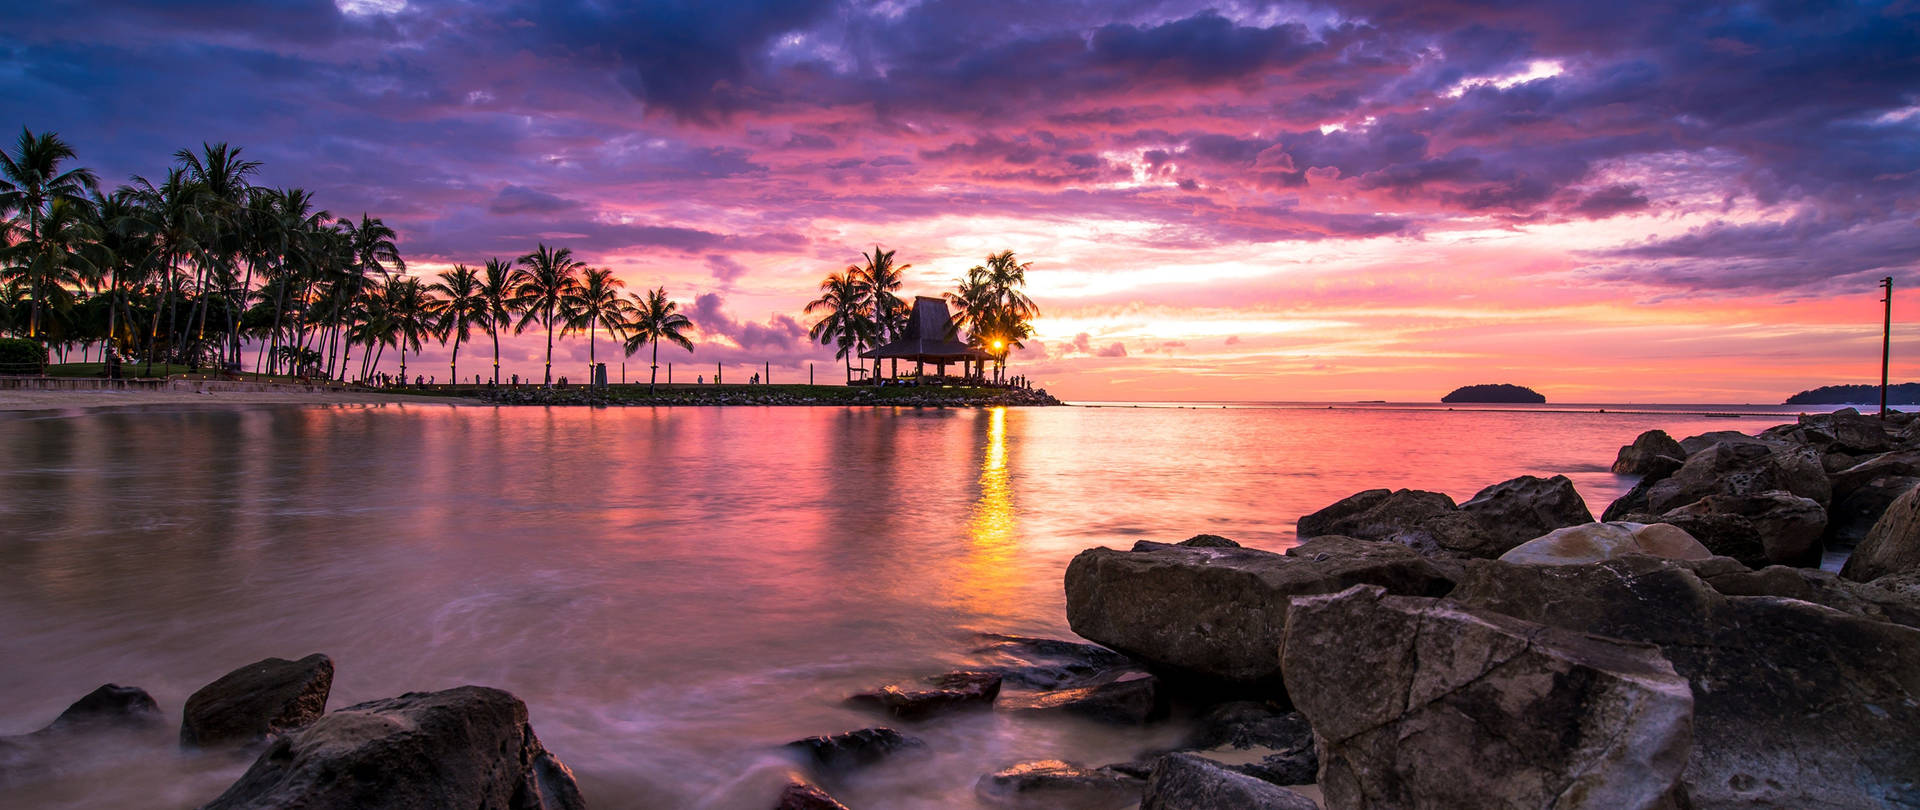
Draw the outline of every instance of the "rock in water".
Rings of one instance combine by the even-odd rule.
[[[225,745],[247,745],[310,723],[322,716],[329,695],[334,669],[329,657],[317,653],[293,662],[273,657],[236,669],[195,692],[184,705],[180,743],[190,747],[209,747]]]
[[[61,772],[65,766],[98,746],[106,735],[122,737],[159,730],[165,723],[156,701],[140,688],[106,684],[76,701],[47,726],[27,734],[0,737],[0,790],[14,784],[36,781]]]
[[[1295,598],[1282,656],[1290,695],[1312,724],[1320,744],[1322,788],[1329,806],[1343,808],[1436,808],[1491,807],[1613,810],[1672,807],[1691,741],[1693,696],[1655,647],[1565,631],[1440,600],[1388,596],[1383,589],[1362,585],[1336,594]]]
[[[773,810],[849,810],[846,806],[834,798],[823,789],[813,784],[796,777],[790,780],[778,799]]]
[[[162,724],[164,719],[156,701],[142,688],[105,684],[72,704],[47,727],[36,733],[42,734],[102,730],[139,730],[150,729]]]
[[[1504,562],[1535,565],[1563,565],[1595,562],[1628,554],[1642,554],[1671,559],[1705,559],[1714,555],[1682,529],[1665,523],[1643,524],[1630,522],[1588,523],[1560,529],[1515,547],[1499,559]]]
[[[1065,574],[1068,620],[1073,630],[1083,637],[1142,660],[1163,673],[1242,687],[1278,687],[1280,671],[1278,653],[1291,596],[1338,591],[1356,584],[1376,584],[1396,593],[1438,596],[1451,588],[1451,581],[1431,562],[1406,547],[1341,538],[1321,538],[1281,555],[1254,549],[1157,546],[1134,552],[1097,548],[1077,554]],[[1366,554],[1316,553],[1316,549],[1363,547]]]
[[[1327,535],[1338,535],[1370,540],[1394,540],[1397,535],[1415,529],[1428,520],[1457,511],[1457,505],[1446,494],[1417,490],[1398,490],[1374,489],[1357,493],[1314,513],[1301,517],[1297,522],[1297,534],[1302,540]]]
[[[882,711],[888,715],[903,720],[920,720],[957,711],[989,709],[1001,689],[1002,678],[999,674],[987,672],[955,672],[927,679],[936,688],[925,690],[909,689],[899,685],[888,685],[877,691],[852,695],[845,700],[849,705]]]
[[[863,729],[832,736],[815,736],[789,743],[784,747],[802,753],[813,766],[826,771],[844,771],[876,763],[896,752],[924,747],[924,743],[919,739],[904,735],[893,729],[881,727]]]
[[[1165,702],[1159,693],[1158,680],[1147,673],[1131,673],[1109,683],[1002,698],[1003,707],[1016,712],[1047,714],[1056,713],[1116,725],[1142,725],[1162,714]]]
[[[1920,630],[1856,616],[1791,598],[1724,596],[1688,569],[1716,562],[1670,562],[1643,556],[1630,556],[1588,565],[1528,566],[1492,562],[1469,570],[1449,600],[1556,627],[1658,645],[1694,691],[1694,747],[1684,779],[1695,807],[1774,807],[1800,810],[1920,806],[1920,748],[1913,741],[1920,738]]]
[[[1088,768],[1074,763],[1057,760],[1038,760],[1019,763],[982,777],[976,784],[976,794],[984,802],[992,806],[1052,810],[1118,810],[1131,807],[1139,802],[1145,780],[1110,768]]]
[[[342,708],[293,733],[275,738],[234,786],[201,810],[426,810],[430,808],[484,808],[488,810],[579,810],[585,807],[570,771],[542,747],[530,726],[525,705],[510,693],[485,687],[465,686],[439,692],[409,694]]]
[[[1664,431],[1656,429],[1643,432],[1630,445],[1621,447],[1611,468],[1612,472],[1623,475],[1664,476],[1679,468],[1683,464],[1687,454],[1681,444]]]
[[[1858,581],[1870,581],[1883,576],[1920,571],[1920,489],[1914,489],[1894,500],[1845,563],[1841,571],[1842,576]]]
[[[1308,797],[1242,773],[1231,770],[1204,758],[1189,754],[1170,754],[1160,759],[1155,765],[1140,804],[1140,810],[1215,810],[1220,807],[1238,810],[1318,810],[1318,805]]]

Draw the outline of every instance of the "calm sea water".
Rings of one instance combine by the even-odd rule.
[[[574,768],[595,808],[767,807],[787,767],[770,749],[798,737],[851,730],[881,721],[838,705],[846,693],[967,664],[982,631],[1067,637],[1060,575],[1081,548],[1217,533],[1276,551],[1291,545],[1294,519],[1365,487],[1415,487],[1466,498],[1482,486],[1523,473],[1569,475],[1597,514],[1632,482],[1606,472],[1617,448],[1642,431],[1760,430],[1783,417],[1703,418],[1698,410],[1251,407],[1217,406],[973,410],[793,408],[567,409],[388,406],[351,408],[243,407],[126,412],[0,414],[0,735],[36,729],[93,686],[109,681],[148,688],[174,720],[189,693],[232,668],[268,656],[332,655],[338,668],[331,706],[472,682],[506,688],[526,700],[543,741]],[[863,773],[839,792],[850,805],[874,808],[971,807],[977,776],[1021,759],[1055,757],[1102,765],[1172,739],[1178,728],[1128,731],[985,714],[915,726],[932,756]],[[60,775],[0,799],[13,807],[190,808],[217,795],[247,764],[224,756],[179,756],[165,737],[71,761]]]

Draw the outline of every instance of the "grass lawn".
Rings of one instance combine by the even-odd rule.
[[[122,378],[186,376],[204,379],[216,379],[221,377],[216,371],[204,368],[197,372],[192,371],[185,364],[152,364],[151,369],[143,362],[123,362],[121,368]],[[106,364],[98,362],[79,363],[49,364],[46,376],[60,378],[106,378]],[[241,373],[240,379],[250,381],[273,382],[302,382],[291,377]]]

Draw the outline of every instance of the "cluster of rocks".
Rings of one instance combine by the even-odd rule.
[[[1236,695],[1297,711],[1310,735],[1317,783],[1327,807],[1782,808],[1920,807],[1920,575],[1920,427],[1906,415],[1883,421],[1843,410],[1749,436],[1728,432],[1677,441],[1652,431],[1621,450],[1616,469],[1644,479],[1596,522],[1567,479],[1523,477],[1491,486],[1463,504],[1431,492],[1370,490],[1299,519],[1300,545],[1281,553],[1242,548],[1219,538],[1085,550],[1071,562],[1065,578],[1069,622],[1076,633],[1140,662],[1175,694]],[[1840,574],[1816,569],[1823,548],[1848,541],[1826,516],[1835,502],[1860,512],[1859,547]],[[1234,801],[1210,806],[1282,807],[1286,804]]]
[[[750,386],[717,386],[661,389],[649,395],[644,388],[554,388],[532,387],[498,388],[481,391],[475,396],[488,403],[511,405],[665,406],[712,406],[717,405],[772,406],[863,405],[871,406],[936,407],[1049,406],[1064,404],[1045,391],[1015,388],[958,390],[898,388],[829,388],[830,394],[797,393],[791,388]]]
[[[580,810],[585,807],[571,771],[541,745],[529,723],[525,704],[506,691],[468,685],[437,692],[407,694],[326,711],[334,667],[327,655],[315,654],[296,661],[271,658],[236,669],[195,692],[185,704],[179,732],[180,747],[191,752],[255,755],[250,767],[231,787],[200,810],[266,810],[272,808],[403,810],[434,807],[497,808],[501,810]],[[37,779],[77,747],[100,743],[102,736],[152,731],[166,724],[158,704],[142,689],[109,684],[80,699],[43,730],[0,740],[0,786]]]
[[[1191,732],[1175,747],[1142,752],[1136,760],[1095,766],[1057,759],[1021,761],[979,777],[974,790],[981,803],[994,807],[1183,810],[1222,807],[1314,808],[1313,800],[1279,786],[1312,783],[1316,766],[1310,726],[1300,714],[1267,702],[1202,700]],[[1076,720],[1118,727],[1136,727],[1168,720],[1175,699],[1163,679],[1142,669],[1142,662],[1104,647],[1062,640],[991,634],[975,653],[987,659],[978,669],[930,676],[918,682],[890,684],[848,697],[845,703],[903,723],[925,724],[958,714],[993,711]],[[833,736],[813,737],[786,744],[800,768],[778,800],[777,810],[844,808],[829,792],[853,770],[888,759],[926,753],[926,743],[888,727],[872,727]],[[1223,756],[1246,761],[1231,765],[1209,757]]]

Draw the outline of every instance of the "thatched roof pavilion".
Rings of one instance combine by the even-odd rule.
[[[994,359],[993,355],[954,338],[955,331],[947,304],[940,298],[917,296],[914,301],[907,324],[900,337],[886,345],[861,353],[862,358],[893,360],[896,378],[898,361],[908,360],[918,364],[935,364],[943,377],[946,365],[954,363],[982,365]],[[970,370],[965,376],[975,376]]]

